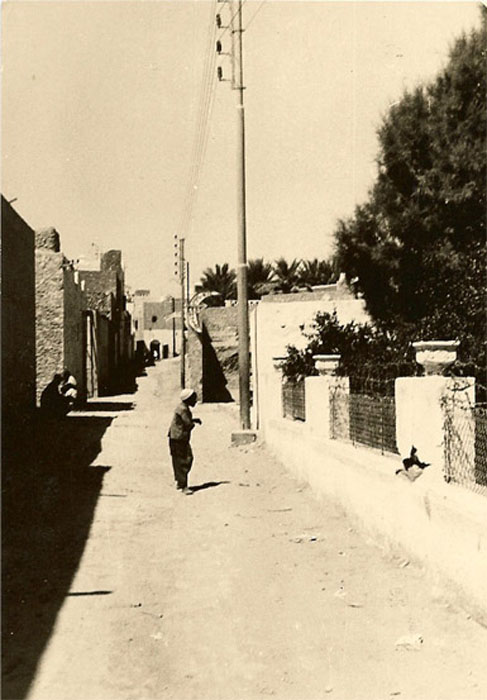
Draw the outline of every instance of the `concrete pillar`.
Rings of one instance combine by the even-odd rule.
[[[474,467],[474,434],[475,428],[471,412],[463,410],[468,403],[474,404],[474,381],[470,378],[454,378],[441,376],[441,372],[456,360],[458,341],[428,341],[413,343],[416,353],[416,361],[424,366],[426,377],[405,377],[396,379],[395,386],[396,410],[396,440],[400,455],[404,458],[409,456],[412,446],[416,447],[419,460],[432,464],[430,469],[438,479],[443,479],[446,474],[445,446],[445,433],[448,417],[451,429],[461,415],[464,424],[462,429],[468,433],[461,442],[466,446],[463,459]]]
[[[473,413],[467,408],[474,405],[474,388],[475,380],[471,378],[453,378],[431,375],[423,377],[406,377],[396,379],[395,386],[396,408],[396,440],[400,455],[404,458],[409,456],[412,445],[416,447],[419,459],[424,462],[429,462],[434,473],[441,479],[447,474],[445,459],[445,431],[449,429],[449,434],[453,441],[450,446],[450,454],[454,461],[462,460],[462,464],[456,466],[464,472],[470,471],[473,479],[475,468],[474,463],[475,429]]]
[[[420,461],[431,463],[431,468],[441,479],[444,471],[444,462],[443,447],[444,439],[442,398],[447,394],[448,378],[440,376],[427,376],[425,377],[404,377],[395,379],[396,424],[396,442],[401,458],[409,457],[412,446],[416,447]]]
[[[336,429],[341,439],[349,439],[349,414],[348,409],[349,381],[348,377],[338,377],[333,375],[309,376],[305,380],[306,422],[306,426],[315,437],[325,439],[332,439],[334,435],[332,423],[332,411],[335,410]]]
[[[265,413],[268,418],[275,419],[280,419],[283,417],[282,404],[282,366],[288,356],[274,356],[272,359],[273,372],[267,373],[267,389],[264,397],[265,408],[261,406],[261,410]]]

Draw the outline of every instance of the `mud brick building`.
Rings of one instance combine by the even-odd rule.
[[[190,384],[195,387],[204,402],[222,402],[238,400],[238,347],[237,306],[227,306],[225,307],[205,308],[199,313],[202,333],[197,333],[190,328],[188,332],[188,369]]]
[[[16,450],[27,441],[31,420],[35,405],[35,233],[2,196],[1,203],[2,243],[1,247],[2,261],[1,279],[2,283],[2,433],[3,457],[10,455],[12,447]]]
[[[135,339],[140,351],[149,352],[151,348],[151,344],[155,343],[160,350],[161,357],[173,357],[180,351],[180,324],[181,300],[169,296],[161,300],[154,300],[150,294],[150,290],[139,289],[134,292],[132,308],[133,322]]]
[[[67,367],[78,381],[78,396],[82,401],[86,394],[86,359],[85,354],[86,340],[85,317],[86,301],[77,275],[72,264],[60,250],[60,240],[58,232],[53,227],[37,231],[35,235],[36,248],[36,393],[38,402],[43,390],[50,381],[55,373]]]
[[[127,302],[125,292],[125,278],[122,263],[122,252],[118,250],[110,250],[100,256],[95,263],[80,262],[78,272],[80,281],[83,286],[86,298],[87,318],[87,383],[88,395],[106,395],[122,388],[130,374],[134,348],[134,341],[131,325],[131,317],[127,309]]]

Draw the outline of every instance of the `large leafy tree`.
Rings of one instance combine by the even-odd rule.
[[[216,292],[220,295],[219,299],[223,301],[236,298],[236,274],[234,270],[229,268],[228,262],[221,265],[216,264],[214,269],[208,268],[204,271],[200,281],[200,284],[196,286],[196,291],[203,291]]]
[[[339,261],[349,278],[358,276],[358,283],[374,319],[389,328],[409,326],[413,338],[458,337],[469,354],[481,354],[485,336],[486,249],[486,37],[486,12],[484,7],[480,27],[467,36],[461,36],[452,47],[448,64],[432,83],[405,94],[385,117],[379,129],[378,177],[367,202],[357,208],[351,220],[339,222],[336,237]]]

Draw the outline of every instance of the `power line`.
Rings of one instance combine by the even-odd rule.
[[[228,25],[226,25],[221,33],[218,37],[218,39],[221,39],[229,29],[233,26],[233,22],[241,10],[239,9],[238,8],[231,18]],[[242,0],[242,4],[241,2],[242,7],[244,6],[247,1],[248,0]]]
[[[258,13],[262,7],[267,1],[268,0],[262,0],[257,9],[250,19],[247,24],[246,29],[248,29],[250,25],[253,21]]]
[[[180,236],[185,236],[190,227],[196,199],[199,180],[208,138],[209,117],[212,109],[214,93],[214,81],[213,77],[216,59],[213,50],[215,38],[214,14],[216,7],[216,0],[212,7],[208,31],[208,37],[203,70],[198,113],[192,151],[187,190],[180,222],[179,230]]]

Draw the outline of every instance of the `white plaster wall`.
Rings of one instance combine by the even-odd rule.
[[[392,551],[400,551],[424,565],[431,581],[441,586],[445,593],[462,605],[479,619],[487,624],[487,506],[485,498],[455,485],[438,482],[432,472],[425,471],[414,483],[396,476],[395,472],[401,465],[400,457],[384,456],[375,451],[320,437],[305,424],[285,419],[270,419],[266,425],[266,443],[274,454],[300,479],[310,484],[316,495],[326,495],[341,504],[362,530]]]
[[[161,357],[162,355],[162,345],[168,345],[169,349],[169,356],[172,357],[173,347],[173,333],[172,329],[155,329],[153,330],[147,330],[143,331],[143,339],[147,347],[150,348],[150,342],[153,340],[158,340],[161,345]],[[180,333],[176,330],[175,334],[176,344],[176,352],[180,352]]]
[[[402,377],[395,380],[396,410],[396,441],[400,454],[404,457],[408,456],[413,445],[417,448],[419,459],[431,464],[430,470],[438,480],[442,480],[445,471],[444,436],[445,412],[447,403],[455,413],[455,418],[469,422],[468,429],[469,435],[463,434],[463,444],[468,446],[469,452],[465,457],[470,471],[474,472],[474,424],[471,415],[461,415],[462,410],[474,404],[475,380],[471,378],[450,378],[439,376],[427,376],[423,377]]]
[[[251,345],[254,351],[255,361],[253,365],[254,383],[258,388],[255,396],[253,417],[255,428],[264,429],[267,418],[275,413],[275,400],[271,392],[275,384],[273,378],[275,371],[272,361],[272,357],[285,355],[287,345],[294,345],[302,349],[308,343],[302,332],[301,326],[309,327],[318,312],[326,312],[331,313],[336,310],[339,321],[344,324],[354,321],[358,323],[365,323],[370,320],[366,312],[363,299],[330,299],[321,299],[305,301],[267,302],[260,302],[254,312],[254,316],[250,325],[251,331]]]
[[[307,398],[305,423],[284,419],[281,410],[281,373],[273,366],[272,357],[285,355],[286,345],[303,343],[299,325],[310,323],[318,311],[332,311],[336,307],[341,322],[366,320],[363,305],[356,300],[277,302],[260,303],[252,324],[252,347],[256,357],[252,368],[258,379],[254,386],[255,420],[261,435],[274,454],[299,478],[309,483],[317,495],[323,494],[340,503],[361,528],[387,547],[401,550],[424,565],[431,578],[435,580],[466,608],[487,624],[487,502],[485,497],[441,480],[443,425],[440,398],[446,387],[442,377],[399,380],[397,400],[399,448],[403,457],[408,455],[412,444],[418,448],[420,459],[434,463],[414,483],[394,474],[402,466],[400,456],[382,455],[377,451],[329,439],[326,427],[328,420],[329,382],[319,377],[306,380]]]

